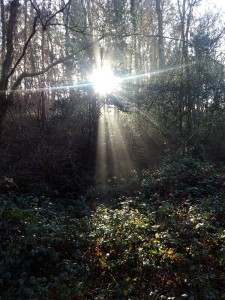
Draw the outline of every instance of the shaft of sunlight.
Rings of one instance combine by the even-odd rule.
[[[124,176],[133,170],[133,165],[130,156],[128,147],[124,134],[123,127],[120,121],[119,111],[113,106],[109,107],[103,107],[101,116],[99,122],[99,129],[98,133],[97,146],[95,174],[96,181],[101,184],[105,184],[110,177],[119,178]]]

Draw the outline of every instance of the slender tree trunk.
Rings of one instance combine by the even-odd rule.
[[[6,93],[2,93],[0,97],[0,102],[1,100],[0,107],[0,143],[1,141],[2,135],[4,127],[3,128],[3,124],[4,118],[8,109],[8,99]]]
[[[181,89],[181,96],[184,100],[183,106],[186,111],[187,111],[186,122],[189,135],[191,135],[192,129],[192,119],[193,101],[191,93],[191,79],[189,63],[188,46],[189,38],[189,34],[191,21],[193,8],[191,3],[185,0],[180,1],[178,0],[178,8],[180,17],[181,31],[181,38],[182,60],[181,62],[183,66],[183,77]]]
[[[158,21],[158,51],[159,69],[163,69],[165,65],[165,60],[164,47],[163,30],[163,20],[161,4],[161,0],[156,0],[156,9]]]
[[[6,42],[5,39],[6,35],[5,20],[5,11],[4,0],[0,0],[1,16],[1,26],[2,36],[1,51],[2,55],[2,59],[4,59],[5,53],[5,46]]]
[[[40,110],[41,120],[42,128],[46,122],[46,105],[45,100],[46,94],[43,90],[41,93]],[[45,38],[44,31],[42,31],[41,53],[42,55],[42,69],[46,68],[45,67]],[[41,83],[42,81],[42,86],[44,87],[46,86],[45,79],[45,73],[44,75],[43,73]]]
[[[25,21],[24,28],[24,41],[28,40],[27,39],[27,27],[28,11],[27,0],[24,0],[24,12],[25,16],[24,23]],[[25,55],[24,60],[23,68],[26,73],[27,67],[27,58]],[[28,88],[27,83],[27,79],[24,80],[24,86],[26,90]]]
[[[130,0],[130,9],[131,19],[133,30],[134,33],[136,33],[137,29],[137,22],[136,9],[136,5],[135,0]],[[136,73],[138,69],[138,65],[137,48],[137,38],[136,34],[135,34],[133,36],[133,42],[132,44],[133,48],[134,64],[134,70]]]

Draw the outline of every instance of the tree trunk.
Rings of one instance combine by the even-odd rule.
[[[4,0],[0,0],[1,16],[1,24],[2,34],[2,38],[1,49],[2,57],[4,60],[5,52],[5,47],[6,43],[5,39],[6,35],[5,20],[5,11]]]
[[[184,100],[183,107],[187,112],[186,119],[186,127],[188,130],[189,135],[191,135],[192,131],[192,116],[193,104],[191,92],[191,84],[190,80],[191,80],[189,64],[188,46],[189,38],[190,25],[192,16],[192,3],[185,1],[187,0],[182,0],[181,2],[178,0],[178,8],[180,17],[181,33],[182,56],[182,60],[181,63],[183,66],[183,78],[181,86],[181,96]]]
[[[19,0],[14,0],[10,2],[9,15],[8,23],[6,25],[5,39],[6,43],[5,55],[4,60],[2,66],[0,84],[0,92],[1,90],[0,97],[0,138],[2,133],[3,127],[3,121],[8,108],[9,100],[12,97],[8,95],[7,94],[8,85],[10,69],[12,68],[13,59],[14,43],[13,45],[14,40],[13,38],[17,23],[17,15],[19,7]],[[3,14],[1,17],[4,18]],[[2,3],[0,4],[4,4],[4,2]]]
[[[163,21],[161,5],[161,0],[156,0],[156,9],[158,21],[158,51],[159,69],[163,69],[165,65],[165,59],[164,48],[163,31]]]
[[[0,142],[1,140],[1,139],[3,131],[3,124],[4,118],[6,114],[8,107],[8,99],[6,93],[2,92],[0,95]]]

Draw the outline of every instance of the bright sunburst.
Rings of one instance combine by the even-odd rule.
[[[111,66],[106,65],[101,68],[97,69],[94,70],[90,78],[94,88],[95,92],[96,92],[102,95],[110,94],[112,92],[117,88],[118,88],[120,81],[120,79],[114,75],[110,67]]]

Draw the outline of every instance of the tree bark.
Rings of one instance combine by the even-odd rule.
[[[3,121],[8,108],[9,102],[11,98],[11,96],[7,94],[7,92],[9,77],[10,70],[12,66],[13,60],[14,40],[13,38],[17,23],[17,17],[19,6],[19,0],[14,0],[10,2],[9,15],[8,23],[6,24],[5,41],[6,45],[5,50],[5,55],[2,66],[0,84],[0,139],[2,134],[3,126]],[[5,2],[1,3],[4,7],[4,3]],[[2,17],[4,18],[3,14]]]
[[[5,47],[6,43],[5,39],[6,35],[5,20],[5,11],[4,0],[0,0],[1,16],[1,21],[2,37],[1,50],[2,54],[2,58],[4,58],[5,54]]]
[[[0,89],[1,91],[5,91],[7,89],[8,85],[8,75],[13,62],[14,38],[13,40],[15,30],[16,28],[17,20],[17,16],[19,5],[19,0],[14,0],[10,2],[9,17],[6,33],[6,52],[2,67],[0,85]]]
[[[158,23],[158,51],[159,69],[163,69],[165,65],[165,60],[164,47],[163,30],[163,19],[161,5],[161,0],[156,0],[156,8]]]

